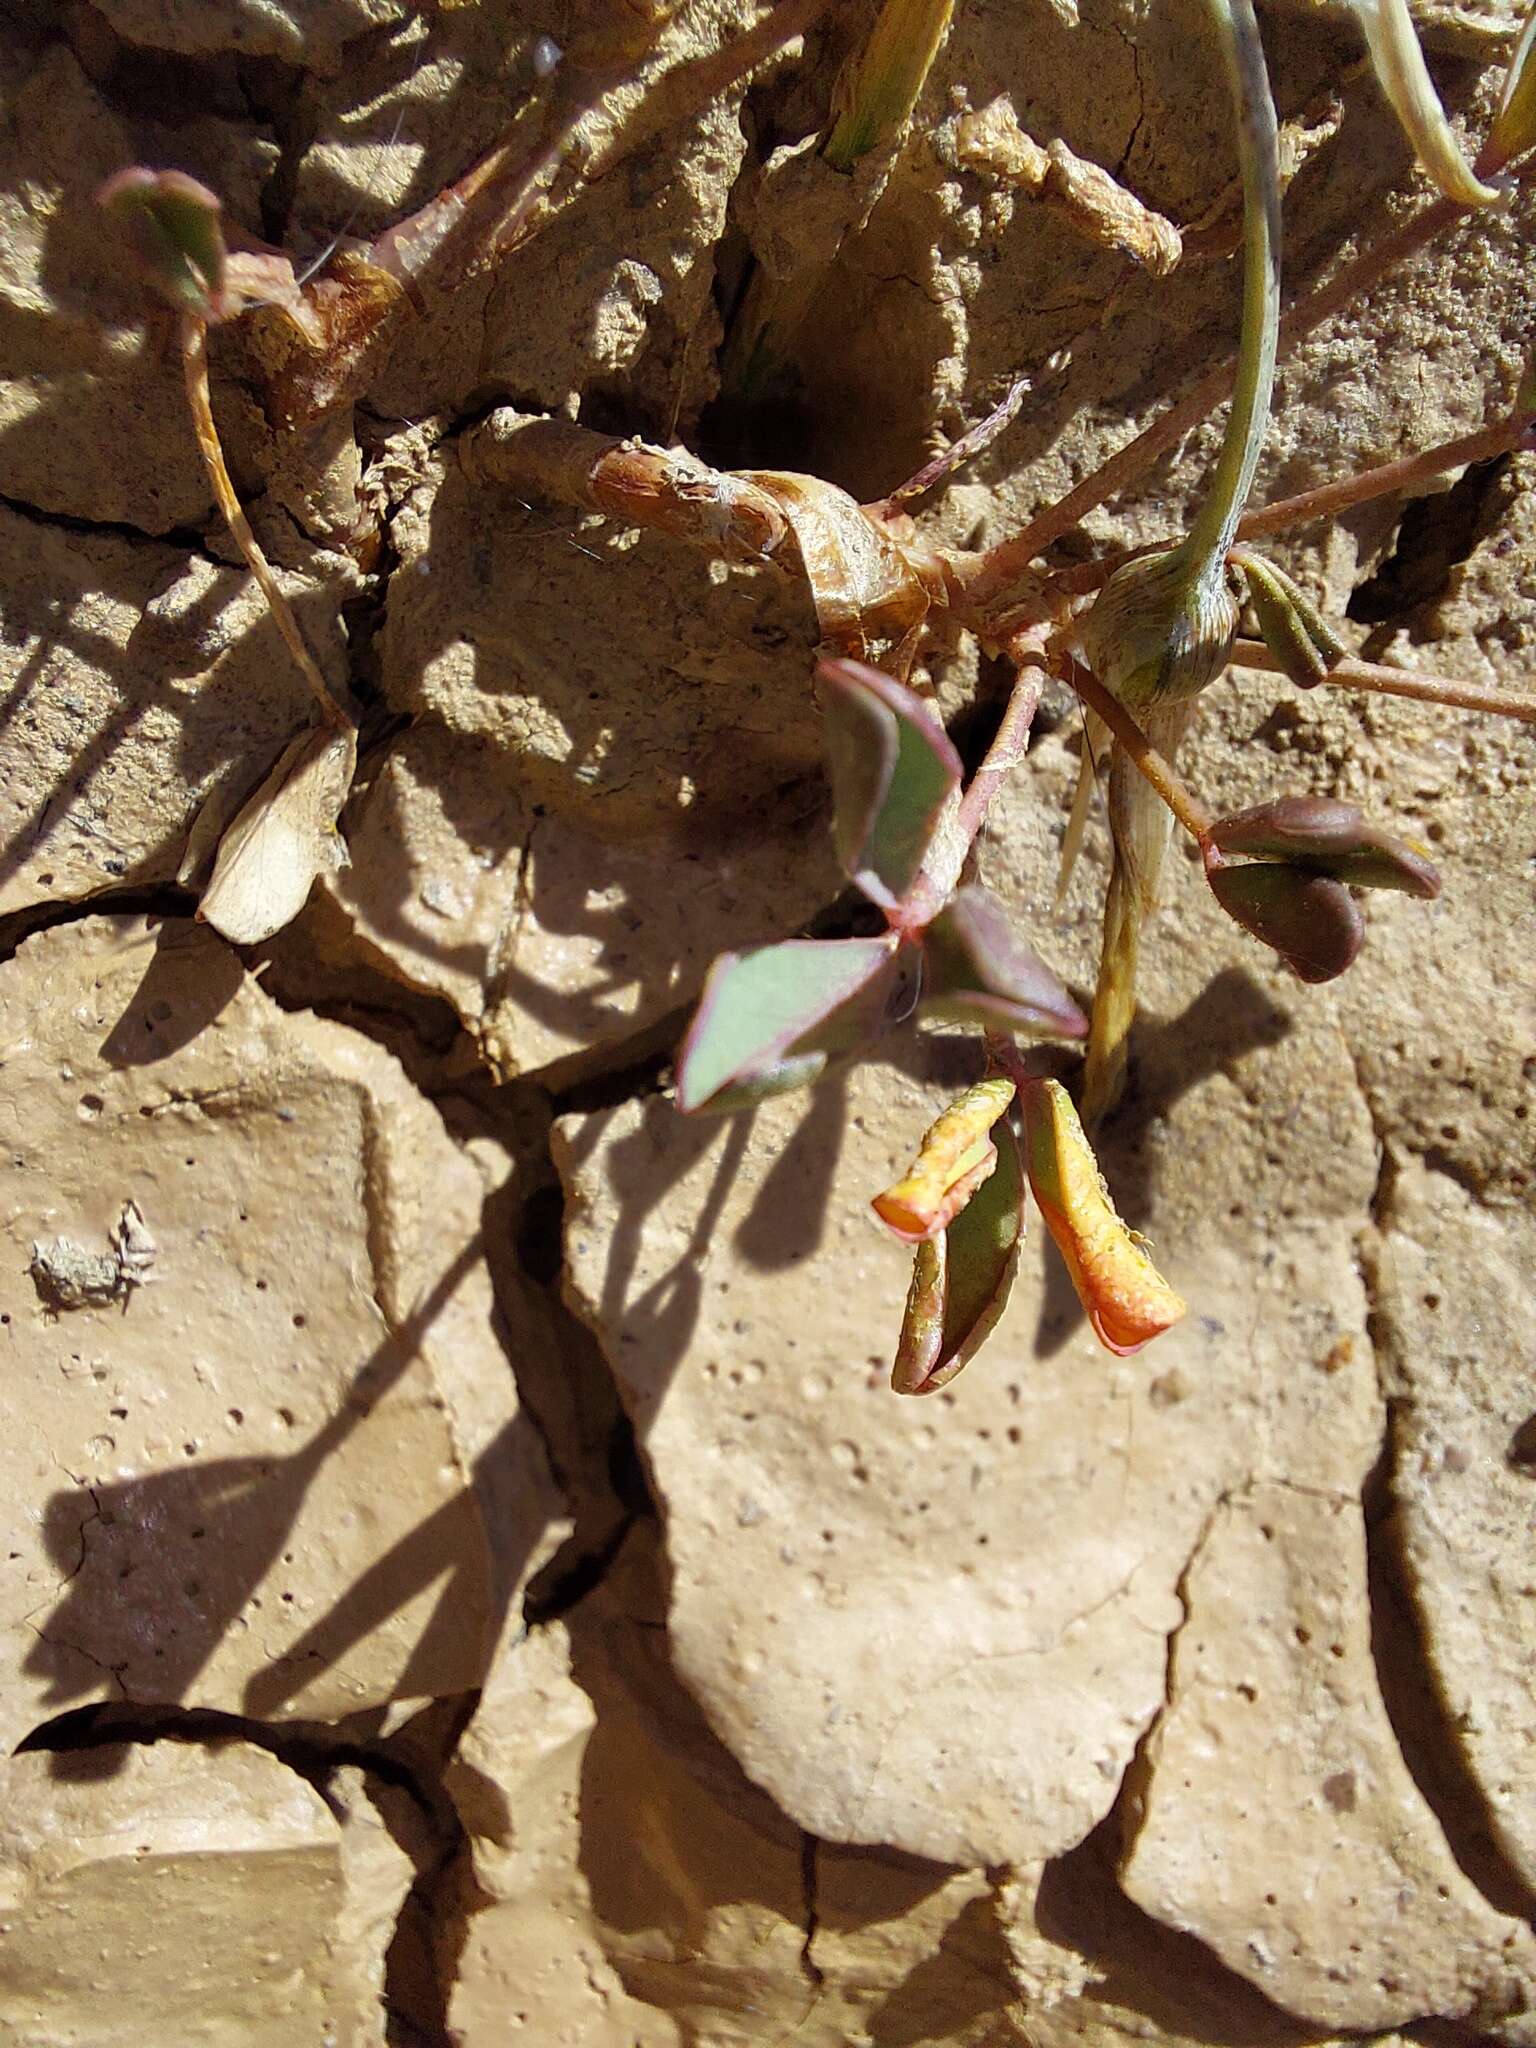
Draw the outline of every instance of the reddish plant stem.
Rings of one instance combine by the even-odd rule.
[[[1192,838],[1204,849],[1215,821],[1211,813],[1180,778],[1167,758],[1155,747],[1128,711],[1090,670],[1068,656],[1063,663],[1063,674],[1083,703],[1093,710],[1110,730],[1128,758]]]
[[[1120,493],[1231,394],[1232,362],[1226,359],[1065,497],[1036,516],[1021,533],[989,550],[971,570],[969,595],[980,604],[998,600],[1045,548],[1075,528],[1088,513]],[[1291,309],[1281,322],[1279,347],[1281,356],[1396,265],[1410,258],[1469,211],[1455,201],[1440,198],[1401,224],[1395,231],[1347,264],[1334,279]]]
[[[437,290],[449,289],[504,254],[522,234],[568,154],[582,124],[632,72],[624,69],[578,78],[548,115],[545,138],[528,157],[516,157],[511,139],[497,144],[455,182],[376,240],[369,253],[374,264],[416,285],[430,280]],[[584,178],[597,179],[646,142],[684,122],[789,41],[806,31],[828,7],[831,0],[779,0],[753,27],[704,57],[678,65],[662,76],[630,124],[582,170]]]
[[[324,722],[335,730],[347,730],[351,723],[326,681],[305,640],[295,616],[251,528],[228,471],[212,410],[207,361],[207,329],[203,318],[191,313],[182,316],[179,333],[187,398],[199,450],[219,509],[267,602],[281,634],[318,703]]]
[[[1517,450],[1533,433],[1532,415],[1521,412],[1476,432],[1250,511],[1240,521],[1236,537],[1243,542],[1330,517],[1361,504],[1430,482],[1453,469]],[[1053,573],[1050,586],[1063,596],[1087,595],[1102,586],[1123,563],[1174,544],[1170,541],[1151,543]]]
[[[1356,689],[1501,716],[1536,725],[1536,695],[1525,695],[1436,675],[1426,675],[1360,660],[1346,659],[1336,664],[1320,681],[1336,687]],[[1261,641],[1238,640],[1231,655],[1233,665],[1274,673],[1284,673],[1282,663]]]
[[[1031,1089],[1040,1086],[1040,1077],[1030,1073],[1025,1060],[1016,1043],[1001,1032],[989,1029],[984,1032],[984,1045],[989,1060],[1005,1077],[1014,1083],[1021,1096]]]
[[[1002,720],[985,757],[966,790],[960,804],[956,822],[968,845],[973,844],[985,821],[986,814],[1004,779],[1025,753],[1047,673],[1033,662],[1020,668]]]
[[[1007,774],[1024,755],[1046,674],[1037,664],[1038,650],[1031,646],[1020,658],[1020,668],[1002,720],[986,755],[945,826],[937,834],[922,867],[904,896],[886,912],[890,929],[917,940],[953,894],[989,808]]]
[[[1237,531],[1239,540],[1249,540],[1322,519],[1331,518],[1362,503],[1424,484],[1457,467],[1490,459],[1517,449],[1531,431],[1531,415],[1522,412],[1449,442],[1258,508],[1244,516]]]
[[[1031,376],[1025,375],[1018,378],[996,407],[942,452],[934,457],[886,497],[866,508],[876,517],[890,517],[909,499],[923,494],[964,464],[985,450],[1015,419],[1035,383]]]

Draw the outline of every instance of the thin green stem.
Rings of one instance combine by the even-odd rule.
[[[1207,496],[1184,545],[1189,559],[1204,571],[1223,561],[1253,482],[1268,426],[1277,354],[1280,289],[1279,255],[1281,230],[1277,119],[1252,0],[1207,0],[1220,36],[1238,115],[1238,137],[1244,192],[1244,279],[1242,325],[1236,389],[1218,462]]]

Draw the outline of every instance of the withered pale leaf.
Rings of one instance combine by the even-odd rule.
[[[1407,0],[1353,0],[1379,82],[1426,173],[1446,196],[1469,208],[1504,204],[1504,191],[1481,181],[1467,160],[1452,129],[1427,67]]]
[[[810,588],[823,641],[838,654],[866,656],[876,643],[898,640],[922,620],[943,589],[938,570],[904,547],[886,525],[873,520],[849,494],[829,483],[801,473],[759,471],[742,474],[779,503],[793,531]]]
[[[199,905],[199,915],[234,944],[259,943],[283,928],[302,908],[319,873],[347,865],[346,848],[335,827],[356,771],[356,733],[312,726],[289,743],[274,768],[222,836],[211,879]]]

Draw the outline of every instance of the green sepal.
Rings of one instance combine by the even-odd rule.
[[[1245,549],[1233,551],[1231,558],[1243,572],[1262,640],[1282,665],[1285,676],[1300,688],[1313,688],[1348,654],[1348,647],[1306,595],[1286,573],[1263,558]]]

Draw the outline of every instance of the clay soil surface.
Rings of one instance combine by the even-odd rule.
[[[17,2048],[503,2048],[884,2048],[1536,2042],[1536,1541],[1533,797],[1531,727],[1237,670],[1205,693],[1181,761],[1214,807],[1300,790],[1347,797],[1434,852],[1441,899],[1374,896],[1361,962],[1311,991],[1226,920],[1180,856],[1148,951],[1129,1091],[1102,1144],[1116,1199],[1192,1307],[1184,1324],[1134,1358],[1102,1352],[1035,1228],[1001,1332],[941,1396],[902,1401],[887,1384],[908,1259],[867,1213],[975,1054],[952,1030],[894,1036],[879,1058],[731,1121],[679,1117],[664,1064],[712,956],[790,934],[836,897],[804,583],[477,476],[462,451],[497,406],[882,494],[1035,373],[1014,424],[916,513],[930,540],[984,547],[1066,490],[1233,344],[1235,159],[1221,77],[1198,0],[961,0],[905,140],[834,192],[815,153],[839,72],[875,10],[847,0],[749,74],[655,119],[665,79],[752,29],[754,0],[14,0],[0,11],[0,1321],[8,1422],[0,1438],[0,2037]],[[373,242],[508,137],[532,154],[562,96],[611,75],[531,233],[498,260],[406,294],[333,392],[305,380],[274,308],[213,334],[213,403],[237,485],[328,680],[358,708],[362,750],[336,868],[272,940],[233,946],[198,917],[182,859],[204,803],[239,803],[312,713],[305,687],[215,507],[188,421],[173,338],[92,195],[123,164],[177,165],[217,190],[233,228],[309,263]],[[1286,360],[1257,495],[1275,498],[1477,428],[1511,406],[1536,315],[1530,187],[1508,209],[1442,236]],[[1515,454],[1297,532],[1274,550],[1367,658],[1526,689],[1536,657],[1536,456]],[[1341,3],[1269,0],[1259,10],[1296,171],[1286,201],[1287,292],[1296,295],[1427,198]],[[1075,992],[1091,989],[1109,844],[1100,810],[1063,908],[1052,903],[1082,724],[1061,688],[986,831],[981,869]],[[985,111],[1101,172],[1176,234],[1157,276],[964,145],[963,120]],[[1422,0],[1413,12],[1453,119],[1484,133],[1520,20],[1514,0]],[[1209,471],[1220,419],[1091,516],[1054,562],[1179,531]],[[812,278],[774,404],[731,402],[732,331],[750,301]],[[967,746],[998,707],[1002,671],[954,632],[926,645],[917,672]]]

